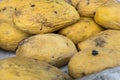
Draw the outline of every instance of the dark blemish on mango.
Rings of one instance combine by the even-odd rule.
[[[40,29],[40,31],[44,28],[41,26]]]
[[[10,8],[13,8],[11,5]]]
[[[40,21],[37,19],[36,22],[39,23],[40,23],[40,29],[38,30],[42,30],[44,28],[42,27],[47,27],[51,28],[55,27],[49,22],[47,22],[47,19],[43,16],[40,15],[40,17],[44,20]]]
[[[86,76],[86,75],[83,71],[81,74],[82,76]]]
[[[38,62],[38,59],[34,59],[35,62]]]
[[[35,7],[37,5],[32,4],[31,7]]]
[[[87,0],[87,5],[91,4],[90,3],[90,0]]]
[[[94,11],[93,15],[97,14],[95,13]]]
[[[106,42],[105,41],[103,38],[99,37],[94,40],[96,48],[97,47],[104,47]]]
[[[95,56],[99,54],[97,50],[93,50],[92,53],[93,56]]]
[[[69,46],[69,43],[66,42],[66,45]]]
[[[60,4],[58,3],[60,2],[56,1],[57,4]]]
[[[8,8],[4,8],[2,10],[4,11]]]
[[[18,8],[15,8],[15,12],[17,9]]]
[[[54,58],[54,56],[51,57]]]
[[[55,11],[53,12],[56,14],[59,12]]]

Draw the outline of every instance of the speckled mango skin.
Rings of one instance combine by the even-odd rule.
[[[120,51],[120,45],[119,47],[120,43],[120,38],[119,40],[120,35],[120,31],[118,30],[106,30],[104,31],[103,31],[99,33],[95,36],[88,39],[82,42],[78,43],[78,49],[81,50],[88,48],[96,48],[94,47],[100,48],[104,48],[115,49],[119,49]]]
[[[16,56],[21,56],[28,57],[41,60],[51,64],[55,66],[59,67],[66,64],[66,62],[67,64],[69,60],[76,52],[77,54],[77,50],[73,42],[69,39],[61,35],[49,33],[50,34],[40,34],[35,36],[29,37],[31,38],[26,39],[21,42],[20,43],[16,51]]]
[[[110,0],[79,0],[78,5],[76,7],[78,11],[81,16],[92,17],[94,17],[96,9],[100,6],[107,2],[108,1]]]
[[[30,0],[29,1],[23,0],[2,0],[0,3],[0,22],[6,22],[13,23],[13,19],[14,21],[13,16],[15,14],[16,6],[18,7],[18,4],[22,3],[21,4],[21,5],[26,4],[26,3],[32,1]],[[6,4],[7,2],[7,6]]]
[[[103,31],[103,28],[97,24],[96,24],[92,18],[82,17],[80,21],[74,24],[64,28],[58,32],[63,35],[64,35],[70,39],[76,44],[82,41],[83,41],[88,38],[95,35],[100,32]]]
[[[80,17],[78,13],[75,9],[74,7],[67,3],[63,0],[38,0],[34,1],[34,0],[30,2],[28,2],[24,5],[19,4],[17,8],[16,9],[14,17],[13,15],[14,21],[14,22],[18,27],[19,29],[24,31],[25,32],[32,34],[46,33],[55,31],[68,25],[72,24],[76,22],[80,19]]]
[[[13,8],[9,8],[11,7],[7,8],[7,11],[6,9],[6,5],[5,4],[0,2],[1,3],[0,6],[0,22],[8,22],[12,23],[12,15],[14,12]]]
[[[94,17],[96,22],[100,25],[101,25],[106,28],[111,29],[116,29],[120,30],[120,13],[119,15],[120,11],[119,8],[120,10],[120,2],[119,2],[116,0],[109,0],[107,3],[99,7],[96,11],[95,17]]]
[[[23,32],[18,29],[15,28],[17,27],[13,24],[3,22],[1,23],[0,24],[0,48],[11,51],[15,51],[16,48],[19,42],[28,37],[29,35]]]
[[[0,76],[1,74],[0,80],[74,80],[69,77],[69,76],[58,69],[44,62],[34,59],[19,57],[11,57],[13,58],[9,58],[1,60],[0,61]]]
[[[111,49],[101,48],[89,48],[87,49],[81,50],[81,51],[73,56],[70,60],[68,66],[69,73],[72,77],[76,78],[80,78],[91,74],[96,73],[105,69],[106,69],[118,66],[120,65],[120,50]]]

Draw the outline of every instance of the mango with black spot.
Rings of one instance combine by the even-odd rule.
[[[116,66],[120,66],[120,50],[111,49],[103,48],[87,48],[89,49],[85,49],[74,55],[71,59],[68,65],[69,74],[73,77],[76,78],[80,78],[91,74],[96,73],[105,69],[111,68]]]
[[[119,40],[120,35],[120,31],[118,30],[106,30],[104,31],[103,31],[92,37],[87,39],[82,42],[78,43],[78,47],[80,51],[81,50],[88,48],[103,48],[116,49],[120,49],[120,45],[119,47],[120,43],[120,38]]]
[[[27,4],[23,5],[19,4],[16,11],[15,15],[13,16],[14,20],[14,22],[17,26],[19,29],[23,31],[31,34],[35,34],[44,33],[53,32],[57,30],[72,24],[76,22],[80,19],[80,17],[78,13],[74,7],[67,3],[63,0],[36,0],[31,2],[27,2]]]
[[[24,5],[25,4],[31,1],[32,0],[27,1],[23,0],[2,0],[0,3],[0,22],[6,22],[13,23],[13,19],[14,21],[13,16],[16,12],[17,8],[15,7],[18,7],[18,4]],[[7,4],[7,5],[6,6],[6,4]]]

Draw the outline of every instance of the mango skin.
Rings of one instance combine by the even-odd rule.
[[[26,5],[21,5],[21,4],[16,7],[15,15],[13,16],[14,20],[14,22],[20,30],[21,30],[30,34],[34,34],[45,33],[53,32],[69,25],[73,24],[79,20],[80,18],[79,14],[78,13],[74,7],[67,3],[63,0],[51,0],[53,1],[45,0],[40,0],[36,1],[32,1],[29,3],[28,1]]]
[[[30,37],[29,38],[22,41],[20,43],[18,46],[18,48],[16,50],[16,56],[19,56],[28,57],[44,61],[48,63],[57,67],[60,67],[68,63],[69,59],[76,53],[77,53],[77,50],[73,42],[69,39],[61,35],[50,33],[48,34],[41,34]]]
[[[119,15],[120,11],[119,8],[120,10],[120,3],[116,0],[111,0],[109,1],[105,4],[101,6],[98,8],[97,7],[96,13],[94,18],[96,22],[97,23],[105,28],[110,29],[115,29],[120,30],[120,13]]]
[[[79,1],[76,7],[78,11],[81,16],[90,17],[94,17],[96,9],[107,2],[108,1],[110,0],[79,0]]]
[[[87,39],[92,36],[94,36],[98,33],[104,30],[102,27],[95,23],[93,19],[92,18],[82,17],[81,16],[81,20],[78,22],[72,25],[68,26],[64,28],[59,31],[59,34],[61,34],[67,37],[72,40],[75,44],[79,44],[78,43],[83,41]]]
[[[16,7],[18,7],[21,2],[21,5],[25,4],[31,1],[32,0],[27,1],[27,2],[24,0],[2,0],[0,3],[0,22],[4,22],[15,23],[13,22],[14,18],[13,20],[13,15],[14,15],[16,11]],[[6,4],[7,2],[7,6]]]
[[[33,59],[22,57],[11,57],[13,58],[8,58],[1,60],[0,61],[0,76],[1,74],[0,80],[74,80],[72,79],[66,74],[59,70],[59,69],[52,66],[42,61],[36,60],[38,59]]]
[[[82,50],[78,53],[73,56],[70,60],[68,66],[68,70],[70,75],[75,78],[81,78],[88,75],[102,71],[106,69],[118,66],[120,66],[120,50],[115,49],[111,49],[103,48],[105,49],[101,48],[87,48],[83,50]]]
[[[2,22],[1,24],[0,22],[0,48],[4,49],[5,50],[11,51],[15,51],[15,49],[16,49],[19,42],[26,38],[30,36],[31,35],[27,35],[29,34],[23,32],[18,29],[17,29],[15,25],[11,23]]]
[[[120,45],[119,47],[120,43],[120,38],[119,40],[120,35],[120,31],[118,30],[108,30],[110,29],[103,31],[94,36],[79,43],[78,44],[78,49],[81,50],[88,48],[104,48],[102,49],[106,48],[111,49],[120,50]]]

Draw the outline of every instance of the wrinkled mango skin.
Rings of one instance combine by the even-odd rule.
[[[14,20],[14,22],[18,27],[19,29],[24,31],[25,32],[32,34],[36,34],[43,33],[53,32],[64,27],[74,23],[77,22],[80,18],[79,14],[78,13],[75,9],[75,8],[71,6],[71,5],[67,3],[63,0],[55,0],[51,1],[47,0],[43,0],[39,1],[33,1],[25,5],[21,5],[20,3],[19,7],[16,8],[15,15],[13,16]]]
[[[15,23],[13,22],[14,18],[13,20],[13,14],[14,16],[17,8],[15,7],[18,7],[21,2],[21,5],[25,4],[31,1],[31,0],[28,1],[24,0],[2,0],[0,3],[0,22],[4,22]],[[7,2],[7,6],[6,4]]]
[[[0,76],[1,74],[0,80],[72,80],[68,75],[62,72],[58,69],[44,62],[40,61],[36,59],[33,59],[21,57],[11,57],[13,58],[8,58],[1,60],[0,61]]]
[[[5,0],[1,2],[0,3],[0,21],[10,22],[14,23],[17,27],[19,29],[30,34],[35,34],[44,33],[53,32],[57,30],[67,26],[73,24],[79,20],[80,18],[80,16],[74,7],[69,4],[63,0],[31,0],[27,1],[23,0]],[[6,4],[7,2],[7,6]]]

